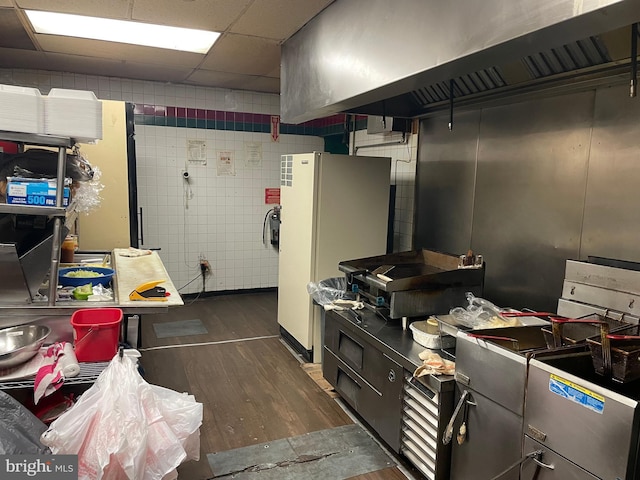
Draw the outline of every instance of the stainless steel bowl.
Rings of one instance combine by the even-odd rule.
[[[0,331],[0,368],[5,368],[12,367],[26,362],[36,355],[38,351],[51,331],[49,327],[41,325],[23,325],[2,329]]]

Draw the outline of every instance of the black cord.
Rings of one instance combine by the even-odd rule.
[[[192,283],[200,277],[200,274],[199,274],[191,280],[189,282],[178,289],[178,293],[180,291]]]

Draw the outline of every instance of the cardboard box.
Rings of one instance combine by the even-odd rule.
[[[57,188],[55,179],[34,179],[14,177],[8,177],[7,190],[7,204],[35,205],[52,207],[56,206],[56,192]],[[64,192],[63,205],[68,207],[70,195],[70,190],[68,186],[64,186]],[[65,184],[70,184],[71,179],[66,179]]]

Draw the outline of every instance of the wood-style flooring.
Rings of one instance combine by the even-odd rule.
[[[206,455],[354,423],[335,399],[331,398],[304,370],[299,360],[280,339],[277,321],[277,294],[273,292],[260,293],[220,295],[185,302],[185,306],[171,309],[168,314],[143,316],[141,325],[142,343],[142,365],[148,382],[193,395],[204,406],[203,423],[200,429],[201,439],[200,461],[187,462],[178,467],[179,479],[202,480],[214,478]],[[208,331],[204,334],[157,339],[153,327],[154,323],[199,319]],[[351,478],[350,480],[406,479],[406,477],[397,466]]]

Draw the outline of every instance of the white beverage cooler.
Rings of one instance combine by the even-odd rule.
[[[283,337],[309,361],[320,363],[322,344],[320,307],[314,305],[307,291],[307,283],[345,275],[338,270],[339,261],[385,254],[387,247],[391,159],[387,157],[352,156],[313,152],[304,154],[284,155],[281,160],[281,219],[279,253],[278,320]]]

